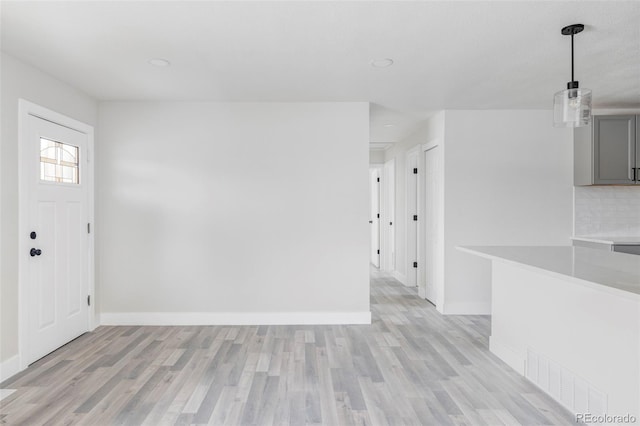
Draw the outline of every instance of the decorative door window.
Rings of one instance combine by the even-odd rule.
[[[75,146],[42,138],[40,138],[41,147],[40,148],[40,179],[43,181],[63,183],[79,184],[79,149]]]

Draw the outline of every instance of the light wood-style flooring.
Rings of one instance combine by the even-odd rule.
[[[0,424],[19,425],[178,425],[201,424],[255,425],[303,425],[307,424],[340,425],[548,425],[575,424],[570,414],[489,352],[490,317],[486,316],[441,316],[431,304],[418,298],[415,289],[406,288],[390,277],[373,270],[371,293],[372,326],[190,326],[168,327],[102,327],[84,335],[41,360],[0,386],[17,390],[0,402]]]

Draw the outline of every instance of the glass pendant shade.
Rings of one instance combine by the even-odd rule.
[[[554,127],[579,127],[589,125],[591,120],[591,112],[592,94],[591,90],[583,88],[572,88],[555,93],[554,98]]]

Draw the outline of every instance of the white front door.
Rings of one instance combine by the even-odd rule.
[[[25,361],[28,365],[89,330],[89,310],[88,306],[89,284],[89,236],[88,232],[89,202],[89,187],[87,165],[87,155],[88,135],[29,114],[26,138],[26,146],[22,147],[21,165],[24,169],[21,176],[26,181],[23,187],[28,207],[27,222],[29,229],[27,235],[20,235],[28,241],[27,252],[20,255],[27,257],[24,280],[26,300],[21,303],[26,310],[26,328]]]

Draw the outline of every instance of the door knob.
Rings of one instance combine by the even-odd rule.
[[[31,247],[30,254],[32,257],[36,256],[40,256],[42,252],[40,249],[32,248]]]

